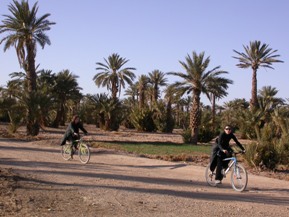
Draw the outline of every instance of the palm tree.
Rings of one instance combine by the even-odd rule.
[[[228,72],[219,70],[218,73],[215,73],[214,76],[212,76],[207,86],[207,96],[209,99],[212,105],[212,124],[213,132],[215,129],[215,124],[216,104],[216,99],[220,99],[224,97],[228,94],[226,90],[228,89],[228,84],[233,84],[233,81],[229,79],[222,77],[218,76],[222,74],[227,74]]]
[[[52,121],[51,118],[52,114],[54,114],[55,110],[54,111],[55,105],[55,101],[54,88],[56,84],[56,77],[54,73],[50,70],[44,70],[44,69],[37,72],[37,93],[38,93],[40,98],[41,98],[39,106],[41,116],[39,121],[41,126],[51,126]]]
[[[102,88],[106,86],[108,90],[110,90],[112,94],[112,98],[115,99],[117,98],[117,93],[121,94],[121,87],[125,88],[125,83],[131,84],[135,77],[135,75],[132,71],[136,69],[131,67],[123,68],[122,67],[130,60],[125,60],[127,59],[120,57],[118,54],[114,53],[112,55],[107,58],[109,59],[104,59],[106,64],[98,62],[96,64],[100,66],[95,69],[100,72],[96,74],[93,78],[93,79],[98,87],[102,86]]]
[[[129,99],[132,103],[134,105],[138,100],[138,90],[137,83],[135,83],[131,84],[125,91],[125,94],[124,95],[129,97]]]
[[[37,42],[43,49],[46,44],[50,45],[49,37],[44,33],[49,30],[50,30],[50,26],[56,24],[46,19],[50,16],[50,14],[46,14],[38,18],[37,17],[38,7],[36,2],[30,10],[30,7],[28,1],[22,0],[20,3],[15,0],[13,0],[13,4],[9,4],[8,8],[12,15],[4,15],[3,25],[0,25],[0,33],[8,33],[0,42],[0,44],[5,42],[4,47],[4,51],[11,47],[15,47],[18,59],[21,67],[25,70],[26,74],[26,78],[28,83],[28,96],[30,95],[32,98],[32,92],[35,92],[37,88],[36,81],[37,76],[36,73],[35,61],[36,53],[36,46]],[[27,135],[37,135],[39,131],[39,125],[33,114],[32,108],[28,108],[27,115]]]
[[[264,86],[263,88],[258,91],[258,100],[268,112],[272,112],[275,108],[279,106],[284,105],[285,101],[281,98],[275,97],[278,92],[279,91],[275,88],[270,86]]]
[[[192,100],[193,98],[192,106],[190,112],[190,120],[191,138],[191,142],[196,145],[198,141],[198,136],[200,121],[200,96],[202,92],[206,93],[207,89],[207,85],[211,78],[219,74],[218,70],[220,66],[213,68],[212,70],[206,71],[209,65],[210,61],[210,57],[205,58],[205,54],[206,53],[202,52],[198,55],[196,52],[192,52],[192,56],[187,55],[185,62],[179,61],[183,68],[185,69],[185,73],[179,72],[171,72],[167,74],[178,76],[184,80],[180,82],[176,82],[173,84],[182,94],[187,93],[187,94],[192,93]]]
[[[152,85],[153,89],[153,101],[156,102],[159,96],[160,92],[159,90],[160,86],[165,86],[167,81],[167,79],[165,77],[165,73],[164,73],[159,70],[153,70],[153,71],[149,73],[149,83]]]
[[[149,79],[146,75],[141,75],[139,78],[139,79],[137,83],[138,90],[139,96],[139,109],[143,109],[145,104],[145,99],[146,95],[145,94],[148,89]]]
[[[64,70],[62,71],[56,75],[56,83],[54,87],[53,93],[55,94],[56,102],[57,100],[56,116],[53,123],[53,127],[54,127],[58,128],[59,124],[64,125],[65,123],[65,113],[68,101],[71,100],[76,104],[79,102],[82,97],[82,95],[80,92],[81,89],[78,84],[77,80],[78,76],[74,75],[68,70]]]
[[[257,70],[261,67],[273,69],[275,69],[272,67],[272,63],[278,63],[278,62],[282,63],[283,61],[276,59],[281,56],[276,54],[277,50],[272,50],[267,44],[263,44],[262,45],[260,41],[252,41],[254,42],[250,42],[250,46],[243,46],[245,53],[237,52],[239,51],[234,50],[232,50],[240,56],[234,57],[235,58],[239,60],[239,64],[236,65],[240,68],[247,68],[251,67],[253,71],[252,80],[252,88],[251,93],[250,106],[251,110],[258,108],[257,87]]]

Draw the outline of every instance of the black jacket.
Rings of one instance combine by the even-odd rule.
[[[81,122],[76,123],[72,122],[68,125],[68,126],[62,140],[61,145],[64,145],[67,139],[69,141],[79,139],[79,129],[83,131],[86,135],[87,133],[87,132],[85,128],[83,126]],[[74,135],[75,132],[78,135]]]
[[[222,151],[226,150],[230,150],[231,149],[229,145],[230,140],[233,139],[236,144],[243,150],[244,150],[244,148],[241,144],[237,139],[233,133],[227,134],[224,132],[222,132],[219,136],[217,140],[217,145],[218,149]]]
[[[213,172],[217,164],[217,156],[222,157],[220,158],[224,158],[227,156],[222,152],[225,150],[230,151],[228,152],[232,151],[229,144],[231,139],[233,139],[236,144],[243,150],[245,149],[237,139],[233,133],[227,134],[224,132],[222,132],[217,139],[215,144],[213,145],[210,162],[210,170]]]

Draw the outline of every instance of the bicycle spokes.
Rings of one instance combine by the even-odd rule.
[[[236,165],[232,173],[231,180],[232,187],[237,191],[241,191],[245,190],[246,186],[247,186],[248,178],[247,173],[244,167],[240,165]]]
[[[63,145],[61,149],[61,153],[62,157],[66,160],[69,160],[71,158],[71,154],[73,150],[72,149],[71,145],[70,144],[66,144],[64,145]]]
[[[80,161],[85,164],[88,163],[88,162],[90,158],[90,152],[89,148],[86,144],[82,143],[79,146],[78,154],[79,156]]]

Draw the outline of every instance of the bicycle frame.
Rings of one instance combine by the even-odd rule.
[[[228,164],[228,168],[225,170],[225,174],[227,174],[229,172],[233,165],[234,165],[234,170],[235,170],[237,162],[237,158],[234,156],[232,157],[231,157],[223,159],[223,161],[231,161],[229,165]]]

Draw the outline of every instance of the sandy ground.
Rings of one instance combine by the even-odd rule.
[[[225,179],[222,185],[218,187],[211,187],[206,184],[204,176],[205,167],[181,162],[170,162],[153,159],[149,159],[103,149],[91,148],[92,156],[89,164],[84,165],[79,162],[77,157],[70,161],[64,161],[60,154],[60,148],[58,144],[63,132],[54,131],[53,137],[47,136],[38,141],[19,141],[11,139],[0,138],[0,216],[70,216],[201,216],[268,216],[289,216],[289,182],[287,181],[249,174],[249,180],[247,190],[241,193],[234,191],[229,184],[229,178]],[[90,140],[96,140],[101,138],[100,132],[90,134]],[[108,139],[116,138],[111,134]],[[151,135],[146,139],[151,139]],[[125,135],[119,137],[128,137]]]

